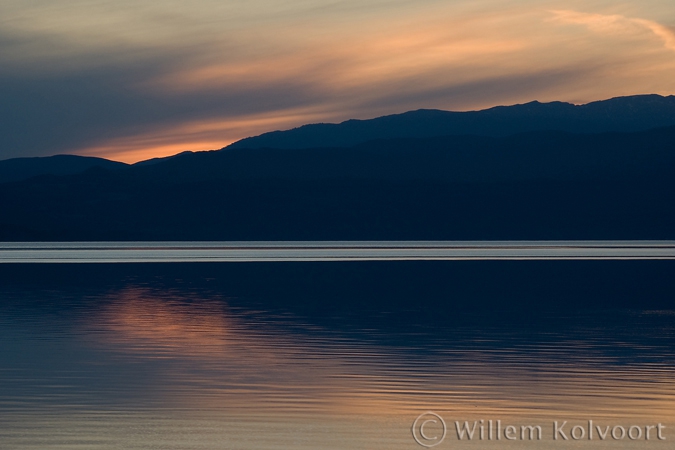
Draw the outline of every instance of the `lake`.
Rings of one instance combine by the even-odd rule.
[[[675,276],[672,243],[403,243],[255,244],[190,243],[158,244],[1,244],[0,251],[0,339],[0,448],[14,449],[412,449],[435,445],[438,449],[565,448],[669,448],[675,438]],[[542,439],[529,440],[522,430],[539,426]],[[464,423],[475,431],[472,439],[457,436]]]

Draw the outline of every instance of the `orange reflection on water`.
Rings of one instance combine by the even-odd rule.
[[[155,355],[178,357],[211,357],[227,351],[231,325],[227,317],[217,303],[204,302],[194,305],[185,305],[178,299],[165,294],[160,295],[140,289],[129,289],[119,293],[108,307],[102,311],[97,321],[107,342],[120,344],[151,357]]]
[[[229,310],[224,300],[130,287],[111,295],[107,304],[87,325],[98,344],[127,358],[145,360],[170,360],[158,368],[157,388],[163,402],[174,407],[259,413],[272,412],[287,414],[318,412],[345,415],[356,414],[378,416],[412,414],[421,410],[432,410],[460,417],[593,419],[650,418],[664,422],[675,422],[675,369],[667,364],[651,363],[619,364],[592,344],[592,338],[540,344],[529,349],[501,347],[478,349],[448,344],[447,349],[425,354],[352,338],[342,333],[305,326],[269,314]]]

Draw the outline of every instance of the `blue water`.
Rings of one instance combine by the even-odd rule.
[[[449,422],[493,419],[512,424],[542,424],[546,434],[541,442],[459,441],[451,435],[436,448],[665,448],[675,440],[675,303],[672,261],[393,261],[385,262],[335,262],[140,264],[5,264],[0,267],[0,449],[277,449],[314,448],[422,449],[412,438],[411,424],[422,412],[435,411]],[[591,419],[604,426],[665,424],[670,441],[592,440],[565,444],[551,439],[550,423],[555,420],[582,424]]]

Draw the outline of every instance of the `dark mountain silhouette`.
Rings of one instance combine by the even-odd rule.
[[[140,161],[133,164],[135,166],[147,166],[152,165],[170,160],[175,158],[179,158],[185,155],[193,153],[192,151],[185,151],[180,153],[173,155],[165,157],[159,157],[153,158],[146,160]]]
[[[95,167],[113,170],[125,168],[130,164],[94,157],[88,157],[73,155],[57,155],[46,157],[38,157],[16,158],[0,161],[0,183],[19,181],[25,180],[33,177],[53,175],[57,176],[78,174]],[[187,151],[172,156],[153,158],[135,163],[133,166],[149,166],[188,154],[193,152]]]
[[[557,131],[538,131],[502,137],[480,136],[446,136],[427,138],[382,139],[344,148],[280,149],[249,149],[230,147],[219,151],[186,153],[170,158],[115,170],[98,167],[70,176],[46,176],[0,185],[0,240],[203,240],[420,239],[674,239],[675,231],[675,126],[631,133],[574,134]]]
[[[579,135],[556,131],[527,133],[499,138],[479,136],[448,136],[419,139],[405,138],[373,141],[347,148],[279,149],[249,149],[227,148],[219,151],[185,154],[138,172],[150,177],[160,176],[167,181],[193,182],[220,179],[236,181],[277,179],[300,180],[357,179],[380,181],[487,182],[526,180],[563,180],[606,179],[621,180],[633,176],[644,176],[667,172],[675,167],[675,126],[634,133],[606,133],[594,135]]]
[[[0,161],[0,183],[24,180],[32,177],[44,175],[69,175],[83,172],[93,167],[99,167],[107,169],[119,169],[127,166],[126,164],[101,158],[70,155],[54,155],[56,156],[44,157],[18,158]]]
[[[492,137],[501,137],[532,131],[563,131],[573,133],[597,133],[617,131],[639,131],[675,125],[675,96],[643,95],[617,98],[578,106],[560,102],[545,103],[533,102],[521,105],[501,106],[481,111],[465,112],[453,112],[434,110],[420,110],[368,120],[351,120],[338,124],[313,124],[286,131],[277,131],[241,140],[226,148],[232,149],[254,149],[267,148],[290,149],[308,149],[338,147],[350,147],[381,139],[439,137],[453,135],[470,135]],[[79,173],[96,166],[108,169],[124,168],[125,164],[98,158],[69,155],[59,155],[45,158],[19,158],[0,161],[0,183],[22,180],[41,175],[67,175]],[[171,156],[138,162],[133,166],[148,166],[176,159],[183,162],[182,157],[192,152],[185,152]],[[312,154],[306,154],[306,158],[313,158]],[[320,157],[329,157],[325,152]],[[273,170],[274,165],[266,165]]]
[[[504,136],[531,131],[555,130],[576,133],[593,133],[642,130],[675,125],[675,96],[642,95],[638,96],[622,97],[577,106],[572,104],[559,102],[545,103],[534,102],[518,105],[496,107],[481,111],[457,112],[434,110],[419,110],[367,120],[350,120],[337,124],[312,124],[286,131],[276,131],[244,139],[231,145],[232,148],[286,148],[348,147],[376,139],[397,138],[415,138],[454,135]]]

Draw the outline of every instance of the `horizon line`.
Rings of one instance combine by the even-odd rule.
[[[432,261],[508,261],[543,260],[675,260],[675,241],[602,241],[588,241],[218,241],[86,242],[0,242],[0,264],[37,263],[166,263],[231,262],[285,262]]]
[[[366,118],[350,118],[342,121],[324,122],[310,122],[289,128],[268,130],[258,134],[245,137],[231,141],[223,146],[218,148],[214,148],[197,150],[183,150],[163,156],[154,156],[149,158],[136,160],[132,162],[128,162],[110,158],[93,153],[83,154],[87,149],[74,150],[74,153],[56,153],[51,155],[41,156],[22,156],[0,159],[0,162],[18,159],[47,158],[58,156],[73,156],[97,158],[129,165],[131,166],[135,164],[156,159],[161,159],[170,158],[185,153],[194,153],[218,151],[226,148],[242,141],[272,133],[285,132],[315,125],[338,125],[352,121],[359,121],[363,122],[387,117],[398,116],[414,112],[423,111],[433,111],[451,113],[471,113],[487,111],[498,108],[506,108],[526,105],[535,103],[540,104],[548,104],[559,103],[571,105],[577,107],[619,99],[639,97],[649,97],[654,96],[662,98],[666,98],[675,97],[675,94],[664,95],[655,93],[645,93],[639,94],[616,96],[598,100],[589,101],[585,103],[574,103],[560,100],[546,101],[540,101],[536,99],[525,102],[508,104],[499,104],[479,109],[455,110],[451,110],[432,108],[420,108],[408,110]],[[133,151],[134,154],[144,154],[150,151],[154,147],[149,147],[144,150]],[[185,148],[190,147],[190,144],[186,144]],[[177,147],[177,145],[173,145],[170,147]]]

